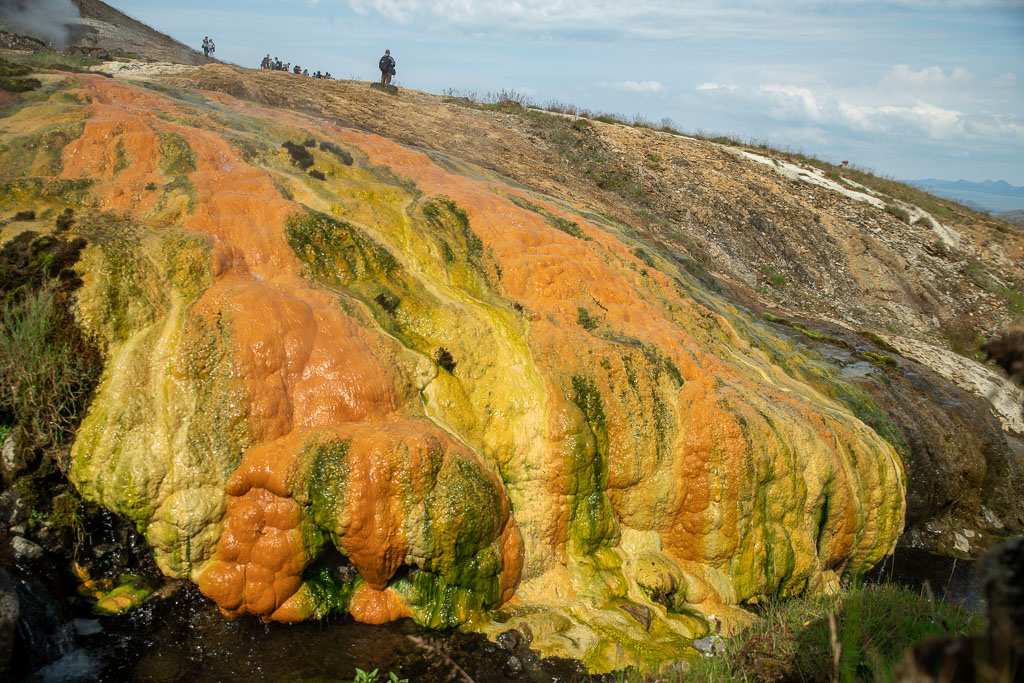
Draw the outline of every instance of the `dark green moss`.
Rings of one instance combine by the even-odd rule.
[[[354,226],[317,212],[310,212],[293,215],[288,222],[286,233],[290,245],[300,259],[306,263],[315,279],[329,286],[343,286],[359,280],[383,277],[398,270],[400,265],[389,251],[365,235]]]
[[[896,359],[890,356],[868,352],[863,352],[861,355],[866,359],[883,369],[890,369],[898,366]]]
[[[21,64],[15,63],[2,58],[0,58],[0,76],[7,77],[25,76],[30,72],[29,68]]]
[[[306,493],[310,502],[310,515],[315,524],[324,530],[336,529],[338,516],[345,508],[348,492],[348,483],[350,472],[348,457],[350,440],[316,443],[309,447],[310,466],[306,481]],[[332,540],[337,547],[340,540],[332,535]]]
[[[88,179],[73,180],[69,179],[31,177],[9,180],[0,182],[0,208],[15,208],[44,199],[67,206],[69,204],[82,206],[88,203],[90,198],[89,191],[95,181]]]
[[[62,169],[62,151],[67,144],[81,136],[85,124],[77,122],[70,124],[62,124],[28,135],[9,135],[4,137],[0,150],[0,161],[4,169],[4,175],[8,178],[19,176],[58,176]],[[47,177],[43,182],[52,182]]]
[[[38,79],[31,78],[4,76],[0,76],[0,89],[9,92],[14,92],[18,93],[31,91],[40,88],[42,84]]]
[[[163,188],[163,193],[158,204],[158,209],[162,210],[167,207],[176,196],[184,194],[187,198],[185,209],[185,214],[190,214],[194,212],[197,201],[197,192],[195,186],[186,175],[177,175],[168,183]]]
[[[638,247],[633,249],[632,252],[633,254],[650,268],[656,268],[656,265],[651,256],[643,249]]]
[[[389,292],[384,291],[379,293],[374,297],[374,301],[386,312],[392,316],[394,316],[401,302],[400,299]]]
[[[158,133],[160,158],[159,166],[162,173],[166,175],[175,175],[193,173],[196,169],[194,153],[186,140],[181,135],[164,131]]]
[[[890,353],[901,355],[899,351],[877,334],[871,331],[866,330],[862,330],[859,334],[876,346]]]
[[[131,158],[125,147],[123,139],[119,139],[115,148],[115,160],[114,173],[116,174],[128,168],[131,164]]]
[[[796,330],[808,338],[827,343],[843,348],[851,348],[851,345],[846,340],[828,335],[809,329],[802,323],[796,321],[792,321],[779,317],[765,311],[761,316],[767,321],[786,326]]]
[[[456,238],[464,250],[466,259],[478,267],[482,266],[483,250],[483,243],[470,226],[468,215],[450,198],[444,196],[440,196],[432,199],[423,205],[423,213],[432,227],[449,234]]]
[[[502,196],[521,208],[528,210],[541,215],[553,227],[580,240],[589,241],[590,239],[582,230],[577,222],[569,220],[555,214],[541,206],[520,195],[502,192]]]
[[[60,232],[68,230],[75,224],[74,211],[70,207],[65,209],[57,218],[55,222],[55,227],[56,231]]]
[[[364,581],[346,559],[332,547],[331,547],[306,569],[303,574],[303,581],[313,605],[312,618],[323,619],[333,614],[339,614],[347,611],[351,603],[351,598]]]
[[[589,555],[611,538],[614,533],[614,517],[605,492],[608,482],[608,471],[607,464],[609,441],[602,397],[593,380],[581,375],[575,375],[571,378],[572,386],[572,401],[580,410],[585,418],[586,432],[577,443],[572,467],[570,495],[570,538],[577,551]]]
[[[334,143],[327,141],[320,141],[319,145],[321,150],[329,152],[341,161],[345,165],[350,167],[353,163],[353,158],[351,154]]]

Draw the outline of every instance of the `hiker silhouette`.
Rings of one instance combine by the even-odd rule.
[[[390,85],[392,77],[395,75],[395,60],[391,57],[389,48],[379,60],[379,68],[381,72],[381,85],[385,86]]]

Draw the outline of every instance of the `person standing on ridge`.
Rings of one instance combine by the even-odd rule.
[[[395,61],[390,55],[390,50],[387,49],[379,62],[379,67],[381,71],[381,85],[385,86],[390,85],[392,76],[395,75]]]
[[[202,47],[204,52],[204,56],[209,57],[209,53],[210,43],[209,36],[203,38]]]

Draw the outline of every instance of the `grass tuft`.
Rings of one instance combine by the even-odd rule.
[[[885,211],[906,223],[910,224],[910,213],[905,209],[893,204],[887,204],[885,207]]]
[[[930,637],[979,633],[983,627],[983,618],[922,593],[891,584],[846,588],[836,596],[809,596],[768,602],[759,607],[760,620],[726,641],[725,651],[712,657],[699,659],[686,670],[659,676],[654,680],[669,682],[715,681],[834,681],[836,654],[840,681],[894,681],[894,668],[908,648]],[[630,682],[651,680],[646,673],[631,670],[619,678]],[[835,624],[835,645],[830,627],[830,614]]]
[[[98,352],[80,335],[67,310],[58,282],[47,278],[39,288],[23,292],[21,296],[10,297],[0,305],[0,423],[19,426],[22,431],[22,443],[37,448],[63,447],[72,436],[98,378],[100,365]]]

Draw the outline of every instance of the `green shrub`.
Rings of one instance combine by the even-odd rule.
[[[777,272],[768,265],[766,264],[762,264],[761,269],[763,273],[768,279],[771,285],[777,289],[785,289],[787,282],[784,276]]]
[[[894,204],[885,204],[885,210],[886,212],[896,217],[902,221],[909,224],[910,220],[910,213],[905,209]]]
[[[578,316],[577,323],[587,331],[595,329],[599,325],[599,320],[593,317],[585,307],[578,307]]]
[[[38,447],[61,446],[77,424],[98,378],[99,366],[97,355],[81,338],[74,334],[74,326],[58,297],[56,281],[47,281],[37,290],[27,292],[18,300],[10,300],[0,304],[0,421],[20,426],[28,443]]]

